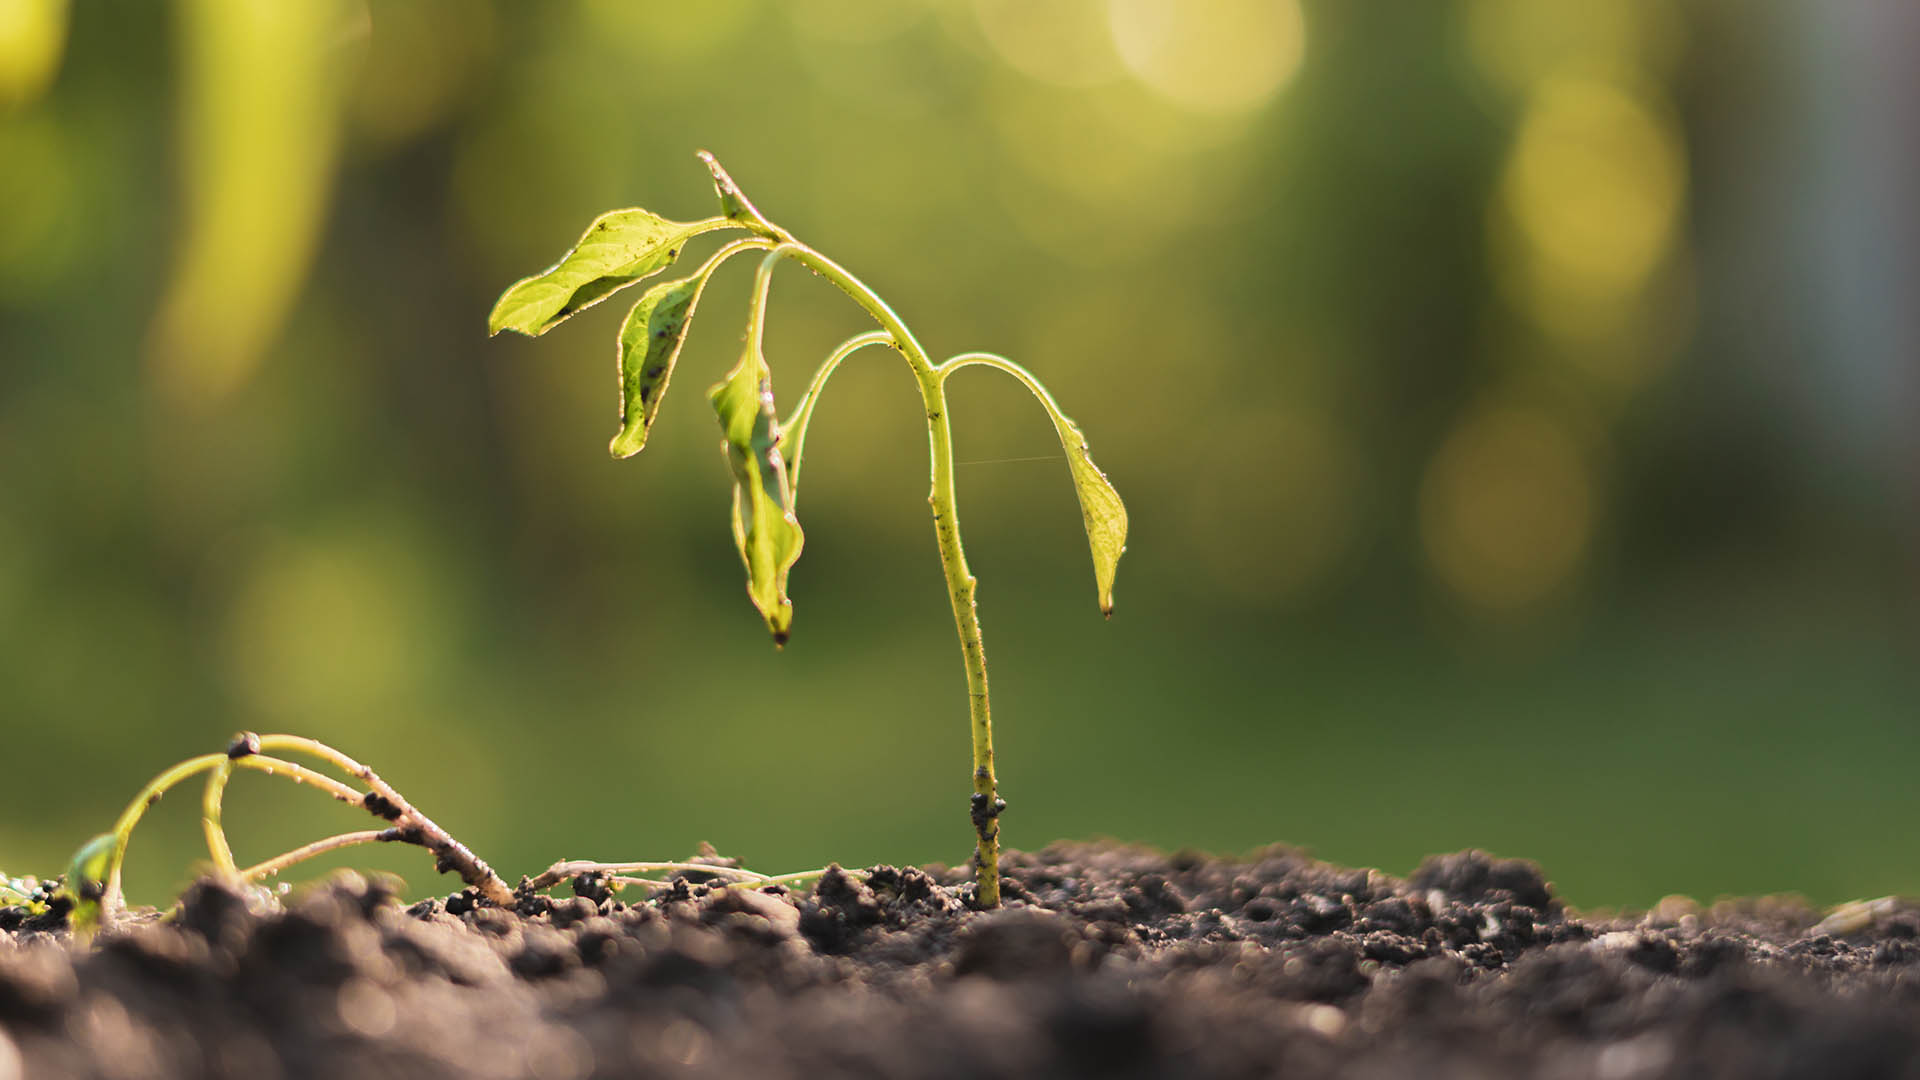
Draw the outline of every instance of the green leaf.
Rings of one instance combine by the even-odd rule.
[[[1094,565],[1099,605],[1104,615],[1110,617],[1113,610],[1112,591],[1119,558],[1124,554],[1128,520],[1123,502],[1103,472],[1092,462],[1083,433],[1061,410],[1044,386],[1022,367],[1002,357],[984,353],[968,353],[953,358],[941,366],[943,377],[958,368],[978,363],[1000,369],[1020,380],[1041,401],[1054,425],[1066,454],[1080,505]]]
[[[621,428],[608,447],[615,459],[631,457],[644,447],[683,345],[699,299],[714,271],[728,258],[744,250],[765,249],[769,242],[753,238],[736,240],[716,252],[693,276],[652,286],[631,309],[621,329],[618,346],[621,397],[620,412]]]
[[[628,314],[619,337],[619,369],[621,392],[620,429],[608,447],[615,459],[630,457],[642,450],[664,395],[700,294],[710,274],[704,271],[696,276],[658,284],[650,289]]]
[[[677,258],[688,241],[701,233],[734,226],[725,217],[689,223],[671,221],[639,208],[611,211],[594,220],[578,243],[556,264],[544,272],[519,281],[502,293],[489,318],[490,336],[509,329],[535,337],[616,291],[658,272]]]
[[[805,537],[793,513],[792,490],[778,442],[778,428],[770,372],[761,349],[766,297],[777,255],[771,255],[761,263],[751,304],[746,342],[740,361],[725,379],[708,390],[723,433],[723,445],[735,482],[732,519],[732,532],[747,572],[749,595],[779,646],[789,638],[793,607],[786,593],[787,575],[800,554]]]
[[[711,389],[709,395],[723,429],[727,459],[735,480],[732,522],[735,541],[748,574],[748,592],[778,644],[784,644],[790,633],[793,606],[785,591],[788,573],[800,554],[805,537],[792,511],[792,496],[783,459],[778,447],[770,374],[752,347],[728,378]]]

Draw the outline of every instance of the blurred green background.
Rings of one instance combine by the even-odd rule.
[[[485,314],[504,285],[553,261],[598,211],[636,203],[684,220],[712,212],[697,147],[714,150],[765,212],[875,284],[935,352],[1003,351],[1046,378],[1129,503],[1134,528],[1111,623],[1101,621],[1065,465],[1045,417],[1017,385],[984,372],[955,381],[961,497],[990,652],[1010,844],[1095,836],[1233,852],[1276,841],[1403,874],[1424,854],[1474,846],[1535,859],[1582,906],[1792,889],[1822,901],[1920,889],[1920,686],[1915,613],[1920,362],[1920,83],[1910,59],[1920,20],[1909,3],[1238,0],[598,0],[534,5],[447,0],[187,0],[155,5],[11,0],[0,23],[0,868],[51,874],[157,770],[245,728],[310,733],[365,759],[511,878],[560,857],[676,858],[704,839],[762,869],[967,858],[965,689],[925,508],[925,437],[905,367],[875,352],[842,369],[814,424],[793,644],[776,654],[746,598],[726,522],[729,482],[702,391],[734,358],[747,271],[732,267],[703,304],[675,392],[643,456],[613,465],[613,339],[626,303],[604,305],[538,341],[485,338]],[[768,350],[787,404],[829,346],[863,325],[829,286],[788,270],[775,283]],[[361,822],[324,799],[243,775],[227,812],[243,862]],[[141,827],[127,871],[135,900],[160,901],[201,853],[192,795],[179,793]],[[416,894],[450,889],[413,850],[361,850],[336,861],[402,871]]]

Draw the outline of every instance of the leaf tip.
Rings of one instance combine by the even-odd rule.
[[[644,427],[630,431],[623,430],[611,439],[608,448],[610,456],[613,460],[623,460],[634,456],[644,448],[646,437]]]

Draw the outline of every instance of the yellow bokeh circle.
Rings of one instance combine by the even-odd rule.
[[[1305,53],[1306,27],[1298,0],[1110,0],[1109,9],[1114,44],[1129,71],[1141,82],[1172,101],[1200,112],[1234,112],[1255,108],[1272,98],[1298,71]]]

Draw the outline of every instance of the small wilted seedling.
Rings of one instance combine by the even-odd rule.
[[[715,271],[735,254],[761,252],[748,311],[744,349],[736,366],[707,393],[719,419],[734,484],[732,531],[746,569],[748,594],[779,645],[787,640],[793,614],[785,583],[804,541],[795,509],[807,428],[816,402],[829,377],[846,357],[869,345],[888,345],[905,357],[921,392],[930,439],[932,488],[929,498],[941,560],[965,663],[970,700],[973,759],[972,820],[976,837],[976,899],[984,907],[998,905],[999,798],[994,768],[986,664],[975,601],[976,582],[962,552],[945,381],[958,369],[976,365],[996,368],[1016,378],[1038,398],[1057,429],[1074,481],[1093,555],[1099,605],[1110,616],[1114,573],[1125,543],[1127,516],[1119,496],[1089,457],[1084,438],[1035,377],[1004,357],[966,352],[936,365],[905,324],[872,289],[834,262],[762,216],[710,154],[702,153],[718,192],[721,215],[692,222],[675,222],[638,208],[611,211],[596,219],[574,247],[554,266],[507,289],[490,315],[490,333],[511,330],[536,337],[611,294],[660,272],[682,255],[689,242],[708,232],[743,229],[747,234],[720,247],[690,276],[653,285],[630,310],[618,337],[621,429],[609,445],[614,458],[630,457],[643,447],[666,390],[701,294]],[[854,337],[830,352],[786,421],[775,414],[770,368],[763,349],[766,303],[775,267],[790,259],[837,285],[881,327]]]
[[[233,738],[225,752],[190,757],[159,774],[135,795],[110,832],[95,836],[76,853],[57,891],[35,880],[0,877],[0,906],[24,908],[28,915],[45,914],[54,902],[65,903],[68,925],[83,939],[126,914],[121,885],[123,864],[134,829],[149,808],[174,786],[205,773],[201,818],[214,877],[243,889],[326,852],[367,843],[402,843],[423,847],[434,856],[437,871],[457,873],[470,889],[475,902],[511,908],[556,885],[592,877],[600,887],[616,891],[626,887],[669,888],[672,881],[630,876],[637,873],[699,873],[706,888],[789,886],[823,876],[829,868],[772,876],[722,864],[666,862],[606,863],[564,860],[512,889],[483,861],[420,811],[369,767],[324,743],[297,735],[258,735],[244,731]],[[236,767],[282,777],[317,790],[380,819],[384,827],[343,833],[317,840],[244,868],[236,863],[222,823],[226,784]],[[346,782],[276,754],[295,754],[318,760],[352,778]]]
[[[77,852],[66,874],[64,892],[71,904],[68,921],[76,933],[84,936],[118,919],[125,907],[121,887],[122,868],[133,831],[148,809],[173,787],[203,773],[207,775],[202,802],[202,823],[214,874],[231,885],[248,886],[319,854],[363,843],[398,842],[420,845],[435,855],[437,869],[456,872],[488,902],[511,905],[515,895],[489,867],[408,802],[370,768],[322,742],[295,735],[257,735],[246,731],[234,737],[226,751],[188,758],[156,776],[132,800],[109,832],[95,837]],[[236,767],[284,777],[367,811],[387,824],[382,828],[348,832],[309,843],[245,869],[236,863],[223,826],[223,804],[228,781]],[[365,787],[361,788],[275,754],[300,754],[335,767]]]

